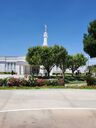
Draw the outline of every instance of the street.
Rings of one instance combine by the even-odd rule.
[[[43,89],[39,90],[1,90],[0,93],[0,128],[49,128],[47,127],[54,128],[86,128],[84,127],[91,128],[96,128],[96,90],[88,90],[70,89]]]

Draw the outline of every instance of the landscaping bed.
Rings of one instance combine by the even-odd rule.
[[[29,76],[29,78],[28,79],[24,78],[10,78],[0,79],[0,89],[6,89],[4,90],[9,89],[41,89],[56,88],[62,88],[67,89],[65,88],[81,89],[96,89],[96,79],[90,76],[91,77],[87,76],[87,77],[82,76],[84,77],[77,76],[79,77],[75,76],[67,75],[65,77],[65,81],[60,77],[60,78],[58,77],[57,79],[56,77],[54,78],[46,79],[48,78],[36,78],[38,77]],[[64,86],[64,81],[65,83],[65,84]]]

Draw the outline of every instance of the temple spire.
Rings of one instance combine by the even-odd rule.
[[[47,25],[45,25],[45,32],[47,32]]]
[[[48,46],[48,34],[47,29],[47,25],[45,25],[45,31],[43,36],[44,40],[43,42],[43,46]]]

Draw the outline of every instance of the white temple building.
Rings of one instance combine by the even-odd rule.
[[[29,74],[30,72],[30,65],[26,62],[25,57],[21,57],[9,56],[2,56],[4,57],[0,57],[0,71],[1,73],[6,72],[6,73],[14,71],[16,74],[20,75]]]
[[[11,56],[1,56],[0,59],[0,74],[3,73],[7,72],[6,73],[14,71],[18,76],[22,75],[23,76],[27,74],[28,75],[33,73],[43,76],[46,74],[46,69],[45,71],[44,66],[40,66],[40,70],[38,66],[37,69],[35,66],[35,68],[31,66],[26,62],[26,58],[25,56],[21,57]],[[47,25],[45,25],[45,31],[43,37],[44,42],[43,40],[43,46],[48,46],[48,38]],[[57,73],[61,74],[62,72],[60,68],[55,66],[54,66],[50,73],[50,75],[52,75],[56,73]],[[81,73],[82,72],[85,72],[87,68],[87,65],[80,68]],[[91,59],[88,61],[89,66],[90,65],[92,65],[91,60]],[[68,72],[72,72],[71,71],[67,69],[66,71]],[[95,60],[93,59],[92,59],[93,62]],[[95,62],[96,64],[96,59]]]

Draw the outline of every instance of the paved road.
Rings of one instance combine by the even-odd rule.
[[[0,91],[0,128],[49,128],[47,127],[54,128],[86,128],[84,127],[91,128],[96,128],[96,90],[82,90],[76,89],[78,90],[72,89],[51,89],[47,90],[48,89],[44,90],[5,90]]]

